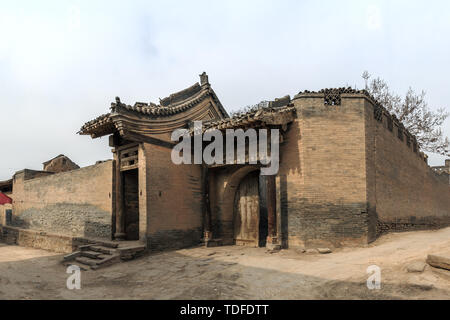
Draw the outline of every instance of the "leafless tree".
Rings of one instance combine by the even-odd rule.
[[[231,112],[230,115],[232,117],[237,117],[246,113],[261,109],[266,108],[269,106],[269,102],[267,101],[261,101],[261,102],[255,105],[249,105],[242,107],[241,107],[236,110]]]
[[[418,143],[422,150],[446,156],[450,156],[450,142],[448,138],[443,135],[442,128],[443,124],[449,115],[445,108],[440,108],[435,111],[430,110],[426,98],[426,92],[422,90],[419,94],[410,87],[404,98],[390,90],[388,83],[379,77],[370,79],[371,75],[366,71],[361,75],[366,82],[366,90],[382,105],[391,113],[396,115],[399,120],[411,134],[415,135]]]

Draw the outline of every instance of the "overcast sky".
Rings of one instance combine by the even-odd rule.
[[[426,89],[430,106],[450,108],[449,76],[450,72],[450,1],[246,1],[42,1],[0,1],[0,133],[1,139],[0,180],[7,179],[15,172],[24,168],[41,169],[43,162],[61,153],[65,154],[81,166],[92,164],[96,161],[111,158],[107,137],[93,140],[89,137],[75,135],[83,123],[109,111],[110,104],[117,95],[126,103],[157,101],[173,92],[186,88],[199,80],[198,75],[205,70],[208,74],[210,82],[226,109],[230,110],[288,94],[292,96],[302,90],[316,90],[327,87],[350,86],[365,87],[361,74],[365,70],[388,81],[394,90],[403,95],[410,85],[417,90]],[[443,164],[443,157],[430,155],[430,164]],[[450,136],[450,121],[446,121],[445,133]]]

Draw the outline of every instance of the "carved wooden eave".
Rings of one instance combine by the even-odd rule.
[[[77,134],[84,135],[89,135],[94,138],[115,133],[119,133],[123,138],[131,140],[136,140],[136,136],[146,136],[171,133],[174,129],[186,127],[189,122],[198,120],[209,121],[214,121],[229,117],[207,80],[206,74],[202,74],[203,78],[201,84],[197,83],[190,87],[160,100],[160,104],[136,102],[133,106],[122,103],[119,98],[116,98],[116,102],[111,104],[111,112],[86,123]]]

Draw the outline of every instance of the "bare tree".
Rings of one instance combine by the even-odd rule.
[[[382,105],[391,113],[394,114],[410,133],[416,136],[417,141],[422,150],[446,156],[450,156],[450,140],[442,134],[442,126],[449,114],[444,108],[440,108],[435,111],[431,111],[425,98],[426,92],[422,90],[419,94],[410,87],[404,98],[391,91],[387,83],[379,77],[369,80],[371,76],[366,70],[362,76],[366,83],[366,90]]]
[[[256,111],[257,110],[266,108],[269,106],[269,102],[264,100],[259,103],[255,105],[249,105],[242,107],[241,107],[236,110],[231,112],[230,115],[232,117],[237,117],[242,115],[248,112]]]

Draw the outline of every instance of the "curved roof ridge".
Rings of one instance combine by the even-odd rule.
[[[174,104],[181,103],[186,100],[190,98],[194,95],[201,91],[203,89],[202,88],[197,81],[196,83],[189,87],[180,91],[171,94],[167,97],[160,99],[160,106],[163,107],[167,107]]]

